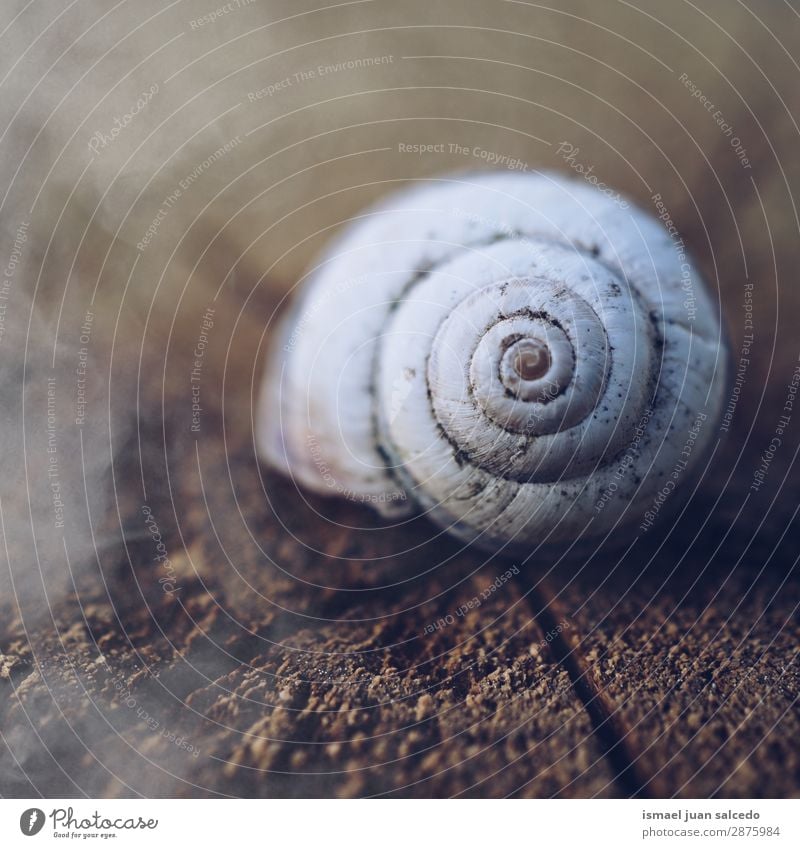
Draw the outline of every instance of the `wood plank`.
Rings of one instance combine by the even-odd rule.
[[[499,590],[491,583],[510,568],[432,536],[424,520],[389,530],[368,516],[374,526],[355,533],[346,527],[365,520],[365,510],[347,503],[303,502],[288,482],[270,475],[263,479],[280,515],[266,510],[260,478],[244,444],[238,454],[214,445],[201,453],[202,475],[216,484],[202,489],[197,468],[185,462],[173,480],[177,518],[187,545],[182,550],[164,502],[152,508],[167,541],[177,592],[164,593],[152,561],[152,538],[131,544],[133,571],[121,565],[107,595],[93,575],[85,577],[77,598],[55,610],[55,620],[27,637],[19,630],[4,639],[6,709],[1,723],[8,748],[0,754],[7,795],[29,793],[111,795],[381,795],[576,796],[617,794],[614,777],[565,671],[556,662],[524,596],[524,578],[512,572]],[[481,604],[459,616],[457,609],[488,590]],[[135,520],[135,496],[128,514],[131,539]],[[227,485],[226,463],[232,464],[234,486]]]
[[[553,609],[572,622],[564,637],[573,657],[628,750],[634,751],[632,771],[644,794],[660,797],[791,797],[800,792],[800,762],[795,741],[800,737],[800,628],[796,524],[781,544],[774,547],[769,538],[752,545],[726,545],[716,557],[709,552],[725,528],[713,527],[687,555],[686,544],[678,538],[661,548],[641,546],[613,564],[610,575],[594,562],[579,573],[556,568],[549,582]]]

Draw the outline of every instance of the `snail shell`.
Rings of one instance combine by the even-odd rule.
[[[399,193],[354,222],[307,278],[270,354],[258,414],[257,438],[262,457],[309,489],[367,503],[389,518],[400,518],[420,509],[442,528],[487,549],[522,548],[608,533],[623,522],[639,520],[666,488],[667,493],[697,465],[714,434],[724,387],[725,358],[717,305],[711,301],[696,269],[660,223],[618,197],[553,174],[485,173],[430,180]]]

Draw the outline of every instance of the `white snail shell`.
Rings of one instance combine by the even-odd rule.
[[[309,489],[368,503],[390,518],[421,510],[444,529],[488,549],[523,548],[609,533],[623,522],[638,520],[665,488],[671,490],[714,438],[725,382],[725,353],[717,307],[682,248],[660,223],[640,210],[589,185],[553,174],[503,173],[459,174],[421,183],[359,217],[311,273],[270,354],[258,414],[257,435],[261,456]]]

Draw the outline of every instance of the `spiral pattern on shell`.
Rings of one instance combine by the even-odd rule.
[[[639,520],[670,479],[688,478],[712,438],[724,384],[725,356],[718,314],[697,272],[671,236],[652,217],[589,186],[549,174],[492,173],[455,175],[406,190],[365,216],[345,234],[310,275],[268,362],[257,433],[262,455],[306,487],[369,503],[388,517],[400,517],[420,508],[444,529],[488,549],[523,548],[609,533],[622,522]]]

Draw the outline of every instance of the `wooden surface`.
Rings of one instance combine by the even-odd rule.
[[[152,309],[134,309],[118,326],[110,382],[114,410],[127,410],[137,427],[114,430],[113,507],[94,516],[94,543],[83,565],[45,573],[44,593],[17,598],[6,594],[0,619],[0,792],[2,795],[742,797],[800,795],[797,448],[800,446],[800,409],[795,411],[761,488],[750,489],[762,452],[769,446],[800,354],[797,209],[800,19],[794,6],[574,3],[558,12],[505,3],[501,19],[489,4],[464,4],[463,23],[482,33],[451,30],[447,50],[429,33],[379,31],[362,43],[362,53],[469,55],[478,59],[400,67],[381,82],[448,87],[330,105],[293,117],[304,136],[373,118],[396,119],[363,131],[351,146],[394,146],[414,114],[442,119],[419,123],[420,141],[456,138],[521,155],[534,166],[569,170],[551,146],[566,136],[608,181],[649,209],[658,191],[718,295],[734,352],[746,334],[742,300],[753,285],[755,340],[729,432],[720,441],[702,481],[674,495],[674,514],[632,540],[615,539],[595,551],[539,554],[532,561],[490,559],[461,549],[420,519],[387,528],[369,510],[352,503],[313,499],[256,464],[250,416],[272,312],[331,227],[400,181],[460,164],[452,157],[412,160],[388,151],[378,164],[370,159],[314,165],[314,170],[262,209],[261,229],[292,208],[325,197],[238,258],[251,232],[239,222],[217,235],[214,217],[194,223],[185,208],[172,214],[168,227],[188,234],[164,270],[165,251],[146,253],[135,271],[147,307],[156,280],[163,282]],[[92,253],[80,259],[89,280],[101,274],[109,294],[105,308],[115,318],[132,253],[102,264],[117,210],[91,232]],[[190,431],[188,376],[202,313],[224,279],[203,373],[201,434]],[[753,167],[747,169],[678,76],[684,73],[709,94],[745,143]],[[5,552],[12,573],[36,572],[31,542],[8,523],[9,495],[3,492]],[[175,592],[164,591],[158,553],[141,508],[147,505],[164,539]],[[378,29],[394,22],[391,11],[339,11],[343,26]],[[335,138],[269,177],[337,155]],[[456,611],[512,568],[512,577],[463,617]],[[530,108],[485,93],[497,89],[538,101]],[[409,4],[408,21],[432,23],[423,4]],[[278,124],[271,144],[285,145],[295,124]],[[463,124],[454,137],[447,110],[484,124]],[[84,314],[80,288],[66,301]]]

